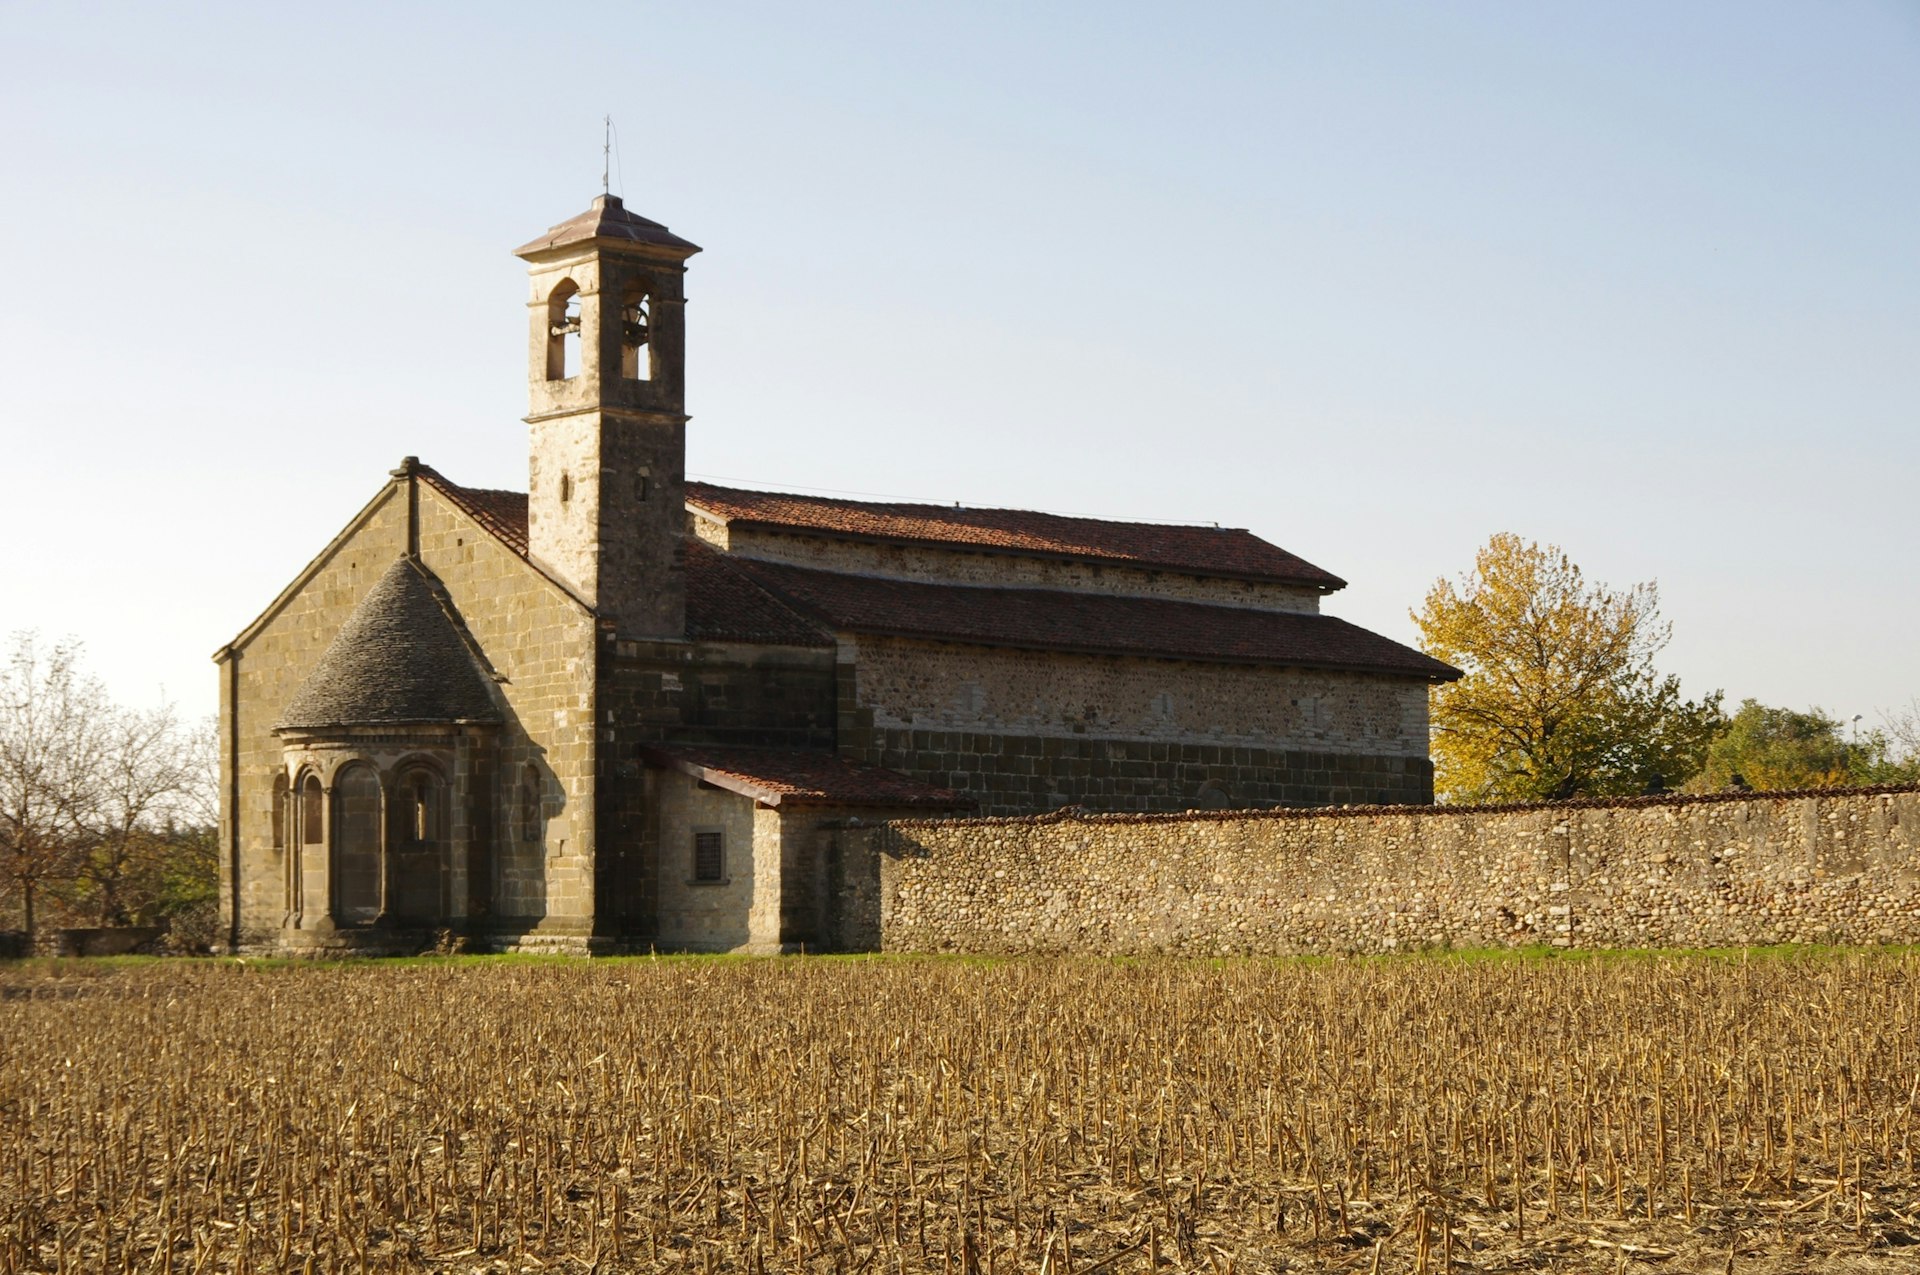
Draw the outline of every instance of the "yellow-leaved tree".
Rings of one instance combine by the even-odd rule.
[[[1703,766],[1707,747],[1724,722],[1719,691],[1698,702],[1682,698],[1677,678],[1660,676],[1652,662],[1671,634],[1659,615],[1657,586],[1651,581],[1620,591],[1587,580],[1563,550],[1501,532],[1477,553],[1474,570],[1457,580],[1438,580],[1414,615],[1426,652],[1463,670],[1463,678],[1434,690],[1431,719],[1436,795],[1452,802],[1526,801],[1658,791],[1685,781]]]

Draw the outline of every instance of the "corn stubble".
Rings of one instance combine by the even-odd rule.
[[[1913,1124],[1920,1080],[1920,958],[1864,954],[1813,958],[1205,964],[930,960],[463,964],[260,970],[225,963],[0,970],[0,1272],[472,1270],[1009,1273],[1534,1270],[1891,1270],[1920,1268]]]

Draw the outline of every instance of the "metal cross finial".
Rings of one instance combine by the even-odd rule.
[[[610,194],[609,175],[609,164],[611,144],[611,118],[609,113],[603,120],[603,196]]]

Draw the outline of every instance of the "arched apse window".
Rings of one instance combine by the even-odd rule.
[[[444,836],[445,816],[444,786],[438,774],[423,766],[414,766],[404,772],[397,787],[396,813],[399,821],[397,839],[402,846],[415,849],[432,847]]]
[[[628,291],[620,306],[619,315],[621,338],[621,375],[626,380],[647,381],[652,380],[651,298],[642,287]]]
[[[546,375],[549,380],[571,379],[580,372],[580,336],[581,330],[580,297],[578,286],[570,279],[562,279],[549,295],[547,306],[548,338]]]
[[[438,918],[446,905],[444,876],[450,845],[449,786],[436,768],[421,762],[401,766],[390,795],[389,847],[393,853],[387,878],[386,911],[391,918],[421,922]]]
[[[335,813],[333,826],[336,894],[335,918],[342,923],[360,923],[375,920],[381,909],[381,815],[382,793],[379,777],[369,765],[355,763],[342,771],[334,782]]]
[[[1232,796],[1230,788],[1223,781],[1211,780],[1202,784],[1196,793],[1194,809],[1225,809],[1232,806]]]
[[[271,832],[273,850],[283,850],[287,847],[290,817],[290,787],[287,775],[283,771],[275,775],[272,791]]]
[[[318,846],[323,843],[323,809],[324,799],[322,785],[317,775],[308,774],[301,785],[300,814],[301,834],[300,839],[303,845]]]

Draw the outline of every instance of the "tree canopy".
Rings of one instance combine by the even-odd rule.
[[[1708,749],[1705,766],[1691,786],[1704,791],[1740,787],[1769,791],[1912,781],[1920,770],[1920,759],[1897,757],[1888,733],[1878,730],[1848,732],[1847,724],[1816,706],[1803,712],[1767,706],[1747,698]]]
[[[1463,670],[1463,679],[1434,691],[1431,723],[1437,795],[1456,802],[1519,801],[1655,792],[1701,770],[1709,743],[1724,723],[1718,691],[1697,702],[1683,698],[1677,678],[1658,674],[1653,659],[1669,640],[1670,628],[1659,616],[1657,585],[1650,581],[1620,591],[1589,581],[1561,548],[1496,534],[1476,555],[1475,569],[1458,580],[1439,579],[1415,614],[1426,652]]]

